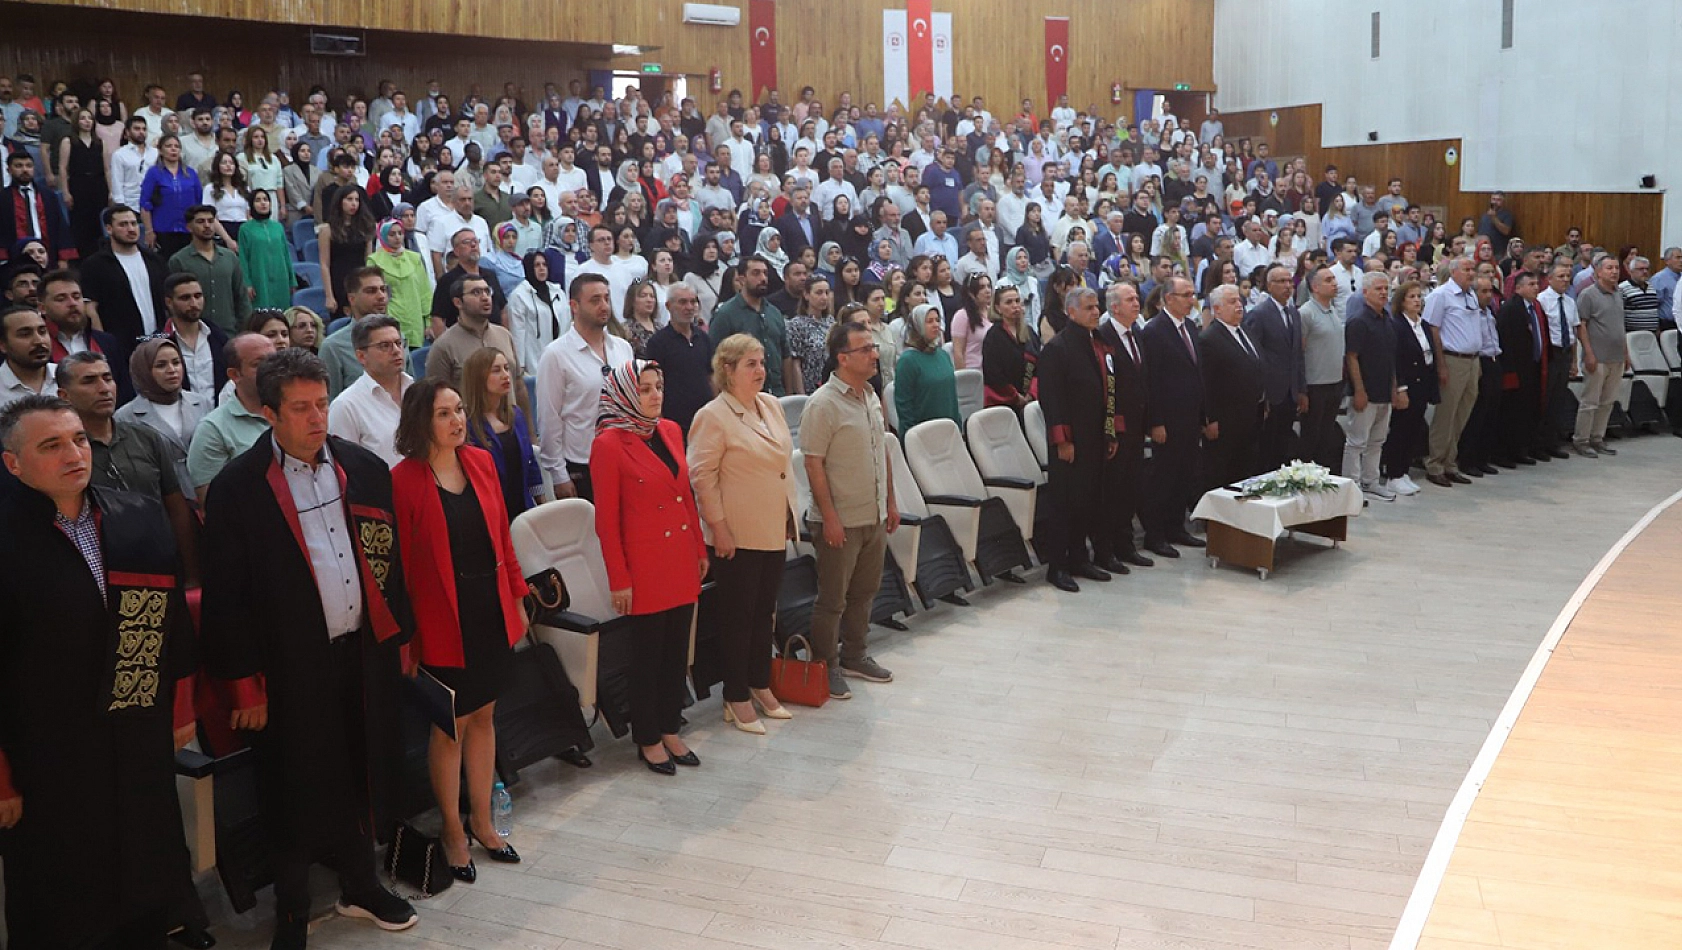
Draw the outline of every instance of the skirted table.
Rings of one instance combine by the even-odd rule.
[[[1207,523],[1207,553],[1211,568],[1223,561],[1245,568],[1255,569],[1264,581],[1274,567],[1276,540],[1289,534],[1302,533],[1330,539],[1334,547],[1347,537],[1347,517],[1358,516],[1364,504],[1362,493],[1353,480],[1334,476],[1332,490],[1277,497],[1246,496],[1225,487],[1206,492],[1191,515]]]

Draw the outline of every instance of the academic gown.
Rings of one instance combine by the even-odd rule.
[[[181,900],[191,877],[174,775],[174,728],[191,723],[190,689],[176,687],[195,667],[195,652],[173,533],[160,503],[140,495],[98,487],[88,491],[98,513],[107,584],[105,599],[79,550],[54,523],[55,507],[44,495],[15,482],[0,497],[0,600],[11,608],[0,613],[0,798],[10,797],[5,774],[25,802],[22,822],[0,835],[5,851],[6,916],[12,950],[83,948],[153,919],[162,935],[169,910]]]
[[[287,845],[325,854],[342,843],[335,838],[345,793],[366,807],[368,835],[377,839],[389,833],[396,810],[400,735],[400,648],[414,629],[396,542],[391,480],[387,464],[370,452],[331,436],[327,450],[339,470],[347,522],[362,562],[364,621],[358,633],[363,668],[363,728],[353,766],[366,766],[366,783],[353,787],[319,755],[318,735],[345,731],[327,718],[341,714],[325,698],[320,671],[332,664],[323,608],[292,501],[270,437],[231,461],[210,486],[205,508],[202,639],[206,670],[213,678],[230,682],[236,709],[268,702],[268,724],[257,740],[261,785],[270,828]]]
[[[1050,450],[1047,487],[1054,510],[1051,536],[1047,540],[1047,558],[1056,566],[1069,570],[1089,560],[1086,541],[1090,537],[1101,543],[1104,536],[1098,520],[1103,466],[1115,437],[1111,427],[1115,402],[1109,349],[1084,328],[1071,320],[1044,346],[1039,357],[1039,401],[1044,414]],[[1056,448],[1066,442],[1074,444],[1075,456],[1073,463],[1062,462]]]

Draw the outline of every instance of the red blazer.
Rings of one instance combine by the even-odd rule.
[[[653,614],[697,601],[700,591],[699,559],[706,555],[699,516],[690,481],[681,432],[676,422],[660,420],[655,437],[662,438],[678,465],[675,475],[636,434],[621,430],[604,430],[593,441],[590,464],[597,530],[611,590],[632,589],[632,614]]]
[[[405,582],[412,591],[410,598],[416,624],[412,645],[422,663],[434,666],[459,668],[465,665],[454,568],[442,503],[428,462],[405,458],[392,471],[393,499]],[[460,462],[482,508],[501,576],[503,614],[510,646],[518,642],[525,630],[522,602],[528,588],[512,546],[509,525],[495,463],[488,451],[465,445],[458,450]]]

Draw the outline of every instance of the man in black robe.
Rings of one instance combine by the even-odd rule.
[[[267,357],[257,372],[258,393],[273,432],[227,465],[210,486],[205,507],[203,635],[207,672],[230,684],[234,699],[233,727],[251,734],[258,756],[260,794],[271,835],[276,897],[275,950],[305,948],[309,916],[308,867],[318,860],[339,872],[342,890],[338,913],[370,920],[386,930],[408,929],[418,919],[412,907],[379,885],[373,841],[389,832],[398,750],[400,646],[413,629],[396,546],[390,475],[383,460],[355,445],[327,435],[328,386],[324,364],[308,351],[289,349]]]
[[[1062,591],[1079,592],[1076,576],[1106,582],[1112,575],[1091,562],[1087,538],[1101,538],[1100,499],[1103,464],[1116,453],[1115,390],[1108,349],[1095,335],[1100,313],[1096,292],[1078,287],[1064,298],[1069,322],[1044,347],[1039,358],[1040,397],[1051,454],[1048,470],[1048,500],[1055,509],[1047,530],[1048,581]]]
[[[176,685],[194,669],[194,651],[173,532],[159,502],[129,492],[89,487],[93,456],[81,422],[71,405],[53,396],[29,395],[0,410],[0,432],[5,468],[17,479],[0,493],[0,599],[8,608],[0,614],[0,838],[5,850],[6,919],[12,950],[153,950],[164,946],[172,909],[191,878],[175,784],[173,754],[193,733],[190,690]]]
[[[1144,449],[1146,435],[1154,428],[1156,437],[1166,437],[1161,427],[1152,420],[1147,395],[1147,370],[1138,333],[1142,329],[1140,296],[1134,283],[1123,279],[1106,289],[1107,310],[1096,335],[1109,348],[1114,379],[1117,452],[1104,463],[1102,478],[1103,531],[1094,546],[1099,568],[1114,573],[1129,573],[1129,565],[1151,567],[1155,562],[1140,553],[1135,540],[1134,521],[1140,507],[1144,478]]]

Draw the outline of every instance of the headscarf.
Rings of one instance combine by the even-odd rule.
[[[391,217],[381,222],[377,228],[378,242],[381,249],[394,256],[399,255],[406,249],[404,241],[398,239],[398,235],[402,228],[401,222],[395,217]]]
[[[832,248],[840,249],[840,244],[834,241],[824,242],[818,252],[816,267],[819,272],[832,274],[836,271],[826,263],[829,250]],[[846,256],[843,252],[843,261]]]
[[[767,261],[775,274],[780,275],[784,272],[790,260],[788,254],[780,248],[774,251],[769,249],[768,244],[773,239],[780,239],[780,234],[773,228],[766,227],[760,233],[755,251],[755,255]]]
[[[704,258],[703,253],[706,246],[710,244],[718,248],[718,234],[704,236],[697,240],[692,249],[691,259],[688,264],[688,272],[693,273],[704,279],[710,278],[722,265],[722,248],[719,249],[721,259],[708,262]],[[718,232],[722,235],[729,232]]]
[[[728,268],[733,268],[738,265],[740,258],[737,236],[733,232],[721,231],[714,235],[720,246],[719,260],[721,265]],[[726,253],[725,245],[727,241],[730,246],[730,252]]]
[[[507,233],[513,233],[518,240],[518,228],[510,221],[500,223],[494,228],[493,237],[495,249],[500,250],[502,245],[502,237]]]
[[[542,251],[530,251],[521,258],[526,280],[534,289],[538,298],[546,304],[550,302],[550,292],[551,282],[546,280],[539,281],[535,274],[534,261],[542,256]]]
[[[1019,268],[1016,265],[1017,251],[1021,250],[1024,256],[1028,256],[1025,248],[1019,246],[1006,253],[1006,266],[1001,283],[1015,286],[1020,289],[1028,287],[1031,281],[1037,284],[1037,280],[1030,272],[1032,266],[1031,257],[1027,266]]]
[[[139,344],[131,354],[129,372],[136,391],[140,397],[158,405],[174,405],[180,398],[180,387],[174,392],[166,392],[156,383],[152,368],[161,349],[166,346],[176,349],[179,356],[179,347],[172,339],[165,337],[153,337]]]
[[[660,419],[656,417],[643,414],[638,390],[640,377],[645,370],[652,369],[662,372],[658,363],[650,360],[633,359],[611,370],[604,380],[599,406],[599,413],[596,426],[598,434],[611,429],[628,431],[644,439],[652,438]]]
[[[638,172],[638,163],[634,160],[626,160],[620,164],[616,176],[616,183],[619,187],[627,192],[640,191],[640,184]]]

